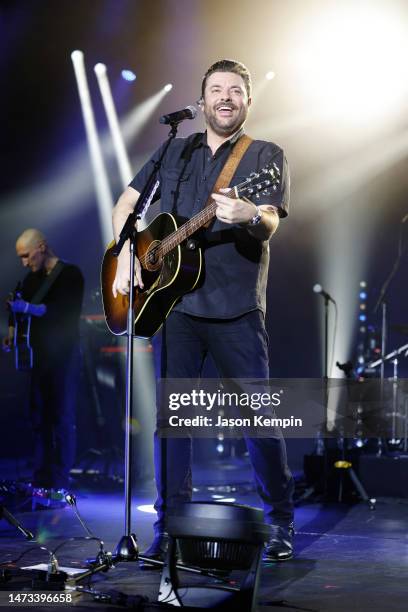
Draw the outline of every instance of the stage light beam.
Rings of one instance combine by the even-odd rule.
[[[95,189],[97,198],[99,215],[103,240],[106,245],[112,239],[111,218],[113,204],[114,202],[110,187],[106,169],[102,154],[101,144],[96,125],[90,93],[85,70],[84,55],[82,51],[76,50],[71,54],[80,99],[91,162],[93,172]]]
[[[99,87],[108,123],[120,174],[123,188],[127,186],[133,177],[132,171],[121,131],[115,106],[113,99],[108,77],[106,65],[99,63],[95,65],[94,70],[97,77]]]
[[[324,109],[329,108],[341,119],[349,122],[368,123],[391,114],[405,97],[408,91],[408,63],[401,59],[408,56],[408,33],[405,22],[394,8],[387,3],[380,5],[371,2],[335,4],[308,15],[302,25],[301,31],[296,31],[293,45],[294,62],[297,67],[298,90],[314,108]]]

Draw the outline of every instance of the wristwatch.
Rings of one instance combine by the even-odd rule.
[[[261,208],[257,207],[257,212],[255,216],[249,221],[248,225],[253,226],[259,224],[261,220],[262,214]]]

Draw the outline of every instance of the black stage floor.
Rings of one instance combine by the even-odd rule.
[[[274,610],[334,612],[408,611],[408,500],[383,498],[378,500],[376,510],[372,511],[363,503],[352,505],[307,503],[296,510],[296,558],[287,562],[262,567],[258,603],[258,612],[266,612]],[[124,507],[122,489],[102,491],[100,487],[87,487],[82,484],[75,487],[78,509],[93,533],[104,541],[107,550],[113,550],[123,533]],[[225,465],[225,470],[217,469],[201,470],[195,473],[197,488],[195,500],[211,500],[215,494],[240,503],[258,506],[259,501],[247,481],[248,470],[229,470]],[[72,509],[65,508],[15,513],[25,526],[36,534],[39,545],[54,548],[68,537],[86,535]],[[144,595],[153,603],[157,600],[160,571],[140,571],[136,563],[123,563],[108,572],[94,577],[92,583],[95,589],[101,591],[120,591],[130,595]],[[148,483],[134,492],[132,508],[132,523],[141,551],[151,542],[154,515],[139,507],[152,504],[154,500],[153,483]],[[10,561],[33,546],[5,521],[0,520],[1,561]],[[76,567],[81,566],[84,559],[95,554],[98,548],[93,542],[71,541],[57,553],[59,565]],[[81,594],[75,598],[75,609],[113,610],[118,607],[93,601],[90,594]],[[48,554],[37,546],[23,557],[17,565],[21,567],[48,561]],[[202,485],[210,483],[210,473],[213,485],[230,482],[232,487],[210,490]]]

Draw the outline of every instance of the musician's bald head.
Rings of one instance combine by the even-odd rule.
[[[46,239],[44,235],[40,230],[33,228],[29,228],[24,230],[21,235],[17,238],[16,245],[20,244],[22,246],[29,248],[39,245],[41,243],[46,243]]]
[[[24,267],[29,267],[32,272],[37,272],[45,268],[46,272],[56,259],[48,245],[46,238],[40,230],[34,228],[30,228],[23,231],[21,235],[17,238],[16,245],[16,252]]]

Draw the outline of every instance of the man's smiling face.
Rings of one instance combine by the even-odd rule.
[[[223,136],[230,136],[239,129],[246,119],[251,101],[247,94],[244,81],[241,76],[232,72],[213,72],[207,79],[205,87],[203,105],[203,110],[207,125],[211,129],[218,135]]]

